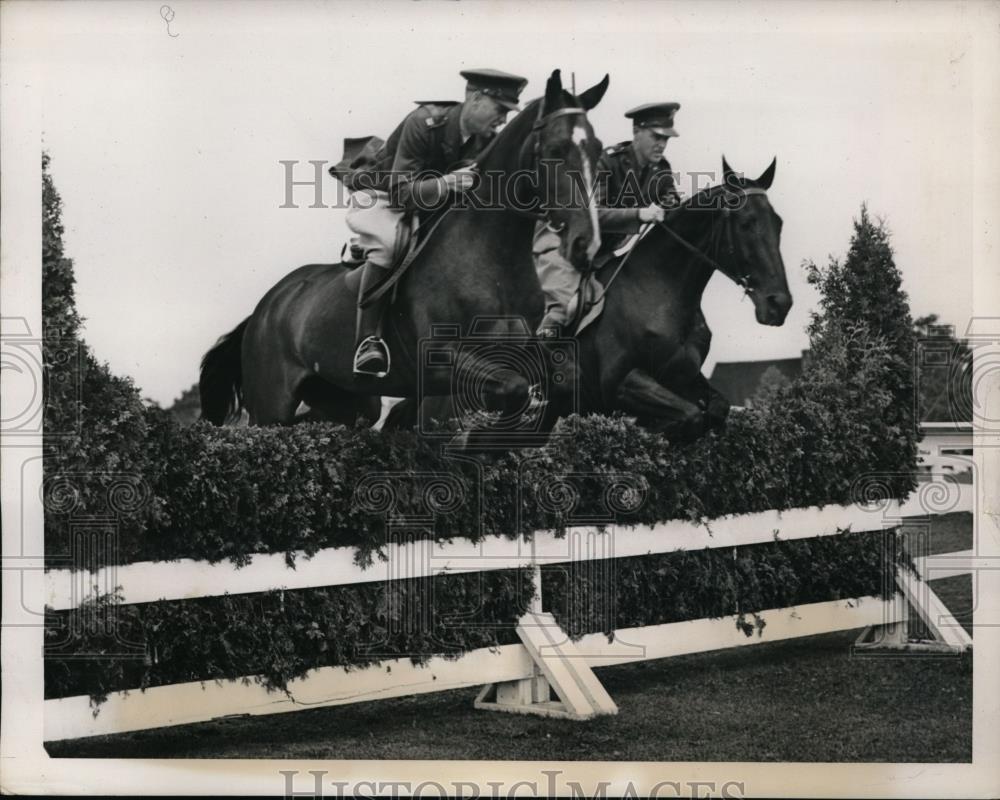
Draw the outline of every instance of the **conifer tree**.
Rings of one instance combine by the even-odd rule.
[[[846,343],[848,360],[863,360],[863,349],[876,343],[886,351],[886,365],[879,378],[879,389],[887,391],[892,398],[882,414],[883,435],[879,437],[878,462],[886,466],[888,472],[904,473],[916,470],[917,452],[917,430],[914,367],[916,340],[908,302],[890,243],[890,235],[882,221],[872,219],[866,206],[862,205],[860,217],[854,221],[854,231],[848,253],[842,262],[832,257],[824,270],[811,263],[806,264],[809,282],[820,289],[819,312],[814,314],[809,329],[813,364],[822,364],[824,349],[835,339]],[[903,480],[897,490],[908,482]]]
[[[42,154],[42,209],[43,309],[43,319],[48,339],[71,340],[78,336],[80,321],[75,304],[75,279],[72,260],[64,256],[62,213],[62,201],[53,183],[49,170],[49,154]]]
[[[46,552],[65,552],[72,508],[84,508],[89,513],[108,512],[112,487],[130,481],[137,487],[142,481],[147,459],[145,452],[148,420],[141,398],[131,379],[114,375],[105,363],[99,362],[81,337],[82,320],[76,307],[73,261],[66,256],[63,240],[62,201],[51,177],[49,156],[42,154],[42,268],[44,440],[46,488]],[[77,497],[77,505],[64,502],[69,495]]]

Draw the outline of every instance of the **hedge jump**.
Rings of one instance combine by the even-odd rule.
[[[922,578],[901,570],[895,576],[900,595],[891,600],[868,596],[765,610],[755,614],[765,624],[749,637],[738,626],[739,615],[620,629],[612,637],[597,632],[572,643],[550,613],[542,612],[540,595],[516,627],[521,643],[473,650],[455,659],[434,657],[421,666],[401,657],[366,667],[322,667],[289,682],[286,693],[271,692],[252,675],[241,681],[198,681],[113,693],[95,710],[88,695],[45,700],[45,741],[49,741],[209,721],[223,717],[270,714],[483,685],[476,708],[582,719],[618,711],[590,668],[708,651],[864,627],[857,647],[910,647],[906,624],[912,607],[935,639],[931,646],[955,653],[969,648],[972,641]],[[289,569],[282,555],[256,556],[246,567],[190,561],[137,563],[84,574],[55,569],[46,575],[46,592],[51,608],[78,608],[94,589],[118,587],[125,604],[365,582],[534,566],[538,590],[540,565],[711,548],[727,548],[773,541],[811,538],[878,529],[898,521],[898,502],[863,506],[833,506],[735,515],[701,523],[674,521],[651,526],[570,529],[564,538],[540,531],[530,543],[493,536],[478,543],[418,541],[389,547],[386,560],[364,568],[354,562],[352,549],[327,549]],[[917,559],[918,572],[934,578],[971,572],[971,553],[963,552]]]

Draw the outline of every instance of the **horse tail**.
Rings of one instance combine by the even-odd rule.
[[[201,418],[215,425],[221,425],[237,416],[243,407],[242,374],[241,354],[243,337],[250,318],[248,317],[229,333],[221,337],[214,347],[207,352],[201,362],[199,384],[201,411]]]

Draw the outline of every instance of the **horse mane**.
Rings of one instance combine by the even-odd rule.
[[[690,225],[692,221],[705,219],[707,215],[711,215],[726,208],[726,201],[722,199],[723,195],[733,190],[752,188],[756,186],[754,181],[741,176],[734,175],[728,183],[723,183],[707,187],[684,199],[676,206],[667,211],[664,219],[667,224],[680,230]]]
[[[755,183],[751,180],[741,177],[728,184],[724,183],[707,187],[694,194],[680,202],[677,206],[669,210],[667,214],[668,218],[685,211],[696,210],[714,210],[719,207],[715,202],[718,197],[734,189],[743,189],[755,187]]]
[[[494,138],[476,160],[481,169],[492,164],[495,158],[509,156],[509,150],[511,146],[516,147],[519,153],[539,115],[539,108],[544,101],[544,97],[538,97],[527,103],[523,108]],[[575,99],[572,94],[563,89],[562,98],[568,107]]]

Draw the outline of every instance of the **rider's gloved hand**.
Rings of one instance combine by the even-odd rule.
[[[658,205],[654,204],[639,210],[639,220],[644,223],[653,222],[659,222],[663,221],[665,214],[664,209]]]
[[[444,183],[448,191],[461,193],[472,189],[475,185],[478,179],[478,174],[475,163],[472,165],[455,170],[443,176]]]

